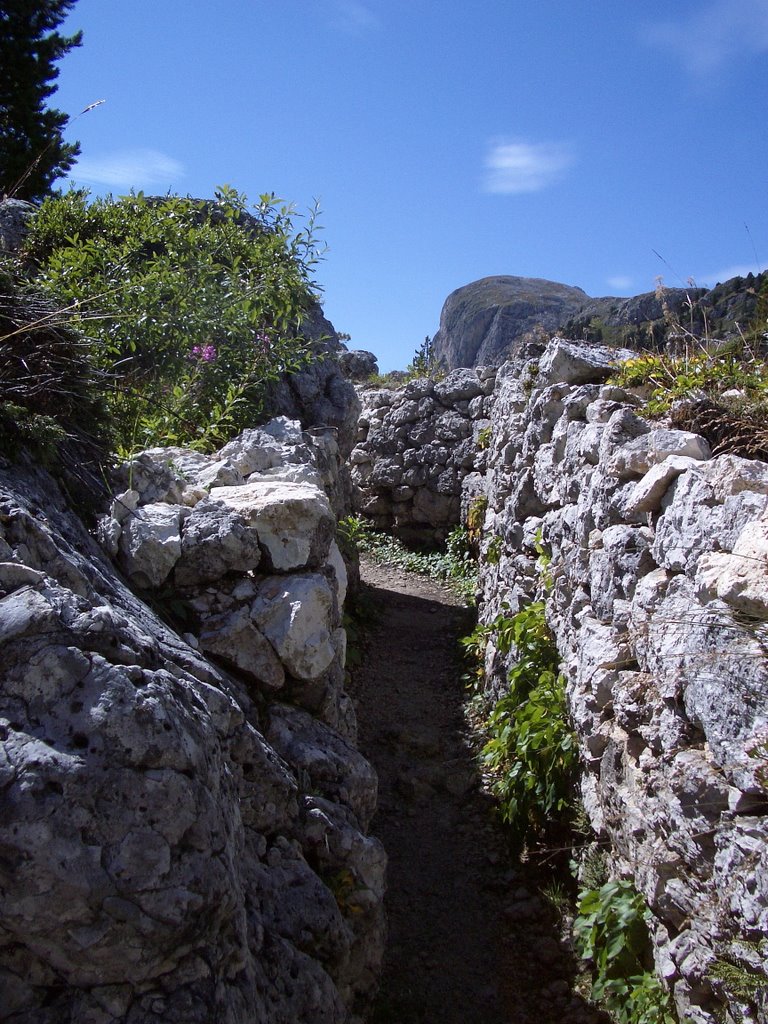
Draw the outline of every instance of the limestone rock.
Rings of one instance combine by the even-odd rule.
[[[4,853],[0,863],[0,1015],[26,1023],[67,1024],[73,1020],[104,1024],[315,1023],[348,1024],[372,996],[383,947],[383,851],[360,830],[375,800],[375,776],[357,752],[327,725],[314,724],[310,715],[289,709],[280,731],[281,753],[264,737],[262,713],[238,679],[258,676],[262,694],[279,682],[280,664],[268,640],[258,641],[246,594],[255,583],[245,570],[236,586],[205,586],[200,596],[230,608],[203,625],[201,642],[234,668],[230,676],[184,642],[130,592],[44,473],[18,466],[11,472],[0,464],[0,627],[4,679],[0,702],[0,778],[3,787]],[[162,547],[191,511],[180,505],[150,502],[127,510],[118,526],[140,555],[152,538],[162,551],[145,564],[167,566]],[[334,662],[343,658],[335,596],[324,575],[311,580]],[[350,905],[341,908],[327,880],[342,875],[353,880]],[[310,774],[327,795],[309,794]]]
[[[632,358],[635,354],[628,350],[606,348],[601,346],[574,343],[561,338],[555,338],[547,346],[546,350],[539,361],[539,372],[536,382],[551,383],[583,384],[603,380],[616,370],[621,361]]]
[[[335,529],[335,520],[327,499],[316,487],[308,484],[260,478],[250,480],[245,486],[215,488],[211,489],[211,499],[237,514],[247,526],[255,530],[271,567],[278,572],[317,567],[326,560]]]
[[[249,525],[245,517],[221,502],[208,498],[198,503],[187,517],[184,523],[180,555],[175,564],[175,581],[179,586],[186,587],[219,580],[231,571],[244,572],[256,568],[261,560],[258,531]]]
[[[158,587],[169,577],[181,555],[182,549],[181,533],[183,520],[189,510],[181,506],[162,503],[151,503],[143,506],[124,520],[119,544],[120,564],[130,579],[138,586],[145,589]]]
[[[292,575],[283,579],[274,576],[261,585],[252,609],[253,619],[271,644],[288,671],[299,680],[314,680],[319,678],[331,664],[335,656],[332,638],[334,615],[334,596],[325,577],[317,573],[301,575]]]

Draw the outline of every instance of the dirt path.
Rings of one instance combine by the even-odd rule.
[[[373,1018],[374,1024],[594,1024],[603,1019],[571,992],[569,960],[560,946],[551,914],[537,895],[529,868],[510,859],[503,836],[494,819],[492,800],[482,791],[469,743],[463,710],[464,693],[456,638],[471,629],[471,620],[452,594],[423,578],[392,567],[364,561],[361,576],[372,613],[363,663],[353,674],[353,692],[358,705],[361,748],[379,773],[379,809],[371,829],[383,841],[389,857],[388,894],[389,942],[380,997]]]

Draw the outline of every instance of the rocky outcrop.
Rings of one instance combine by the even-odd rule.
[[[7,198],[3,198],[0,202],[0,252],[14,252],[20,247],[27,232],[27,222],[37,209],[34,205],[26,201]]]
[[[332,431],[343,455],[347,456],[353,444],[360,407],[355,387],[342,369],[339,360],[344,350],[331,323],[325,318],[319,303],[314,303],[301,325],[301,333],[308,341],[313,358],[304,368],[284,376],[270,390],[266,403],[273,416],[280,415],[299,420],[306,429],[319,428]]]
[[[373,388],[361,391],[363,408],[359,422],[357,442],[350,457],[355,506],[379,528],[391,530],[404,539],[429,543],[442,540],[459,521],[463,480],[480,464],[483,432],[491,430],[487,412],[495,378],[494,369],[456,370],[442,379],[416,378],[399,390]]]
[[[448,296],[441,312],[439,329],[432,340],[432,349],[435,361],[449,371],[456,368],[499,364],[515,357],[520,352],[524,357],[535,353],[527,347],[555,330],[589,298],[581,289],[539,279],[510,276],[495,276],[482,279],[457,289]]]
[[[282,421],[239,438],[212,458],[181,450],[145,452],[123,469],[123,484],[99,530],[134,591],[70,511],[50,478],[32,468],[0,466],[0,624],[4,679],[0,705],[2,847],[0,859],[0,1018],[21,1024],[219,1022],[223,1024],[338,1023],[356,1021],[374,991],[383,942],[384,852],[366,831],[377,798],[375,773],[355,749],[355,713],[343,690],[345,637],[340,618],[346,580],[334,537],[335,520],[318,466],[328,454],[329,439],[323,438],[323,459],[312,459],[313,440],[295,424]]]
[[[378,363],[376,357],[372,352],[365,350],[348,350],[339,352],[339,362],[343,373],[351,380],[355,382],[363,382],[372,376],[378,373]]]
[[[540,356],[547,338],[554,333],[595,343],[636,348],[677,346],[696,337],[727,339],[748,332],[757,315],[758,297],[768,281],[768,273],[731,279],[710,289],[695,287],[666,288],[626,298],[615,297],[591,298],[580,289],[544,280],[505,276],[486,278],[455,290],[445,302],[432,344],[435,360],[447,370],[514,361],[518,370],[527,359]]]

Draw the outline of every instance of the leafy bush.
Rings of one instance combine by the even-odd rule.
[[[574,940],[578,955],[591,964],[594,973],[592,996],[602,1002],[620,1024],[675,1024],[676,1019],[669,995],[653,971],[648,924],[650,913],[642,897],[629,881],[613,880],[596,889],[583,890],[579,896],[578,913],[574,923]]]
[[[612,377],[612,381],[622,387],[644,387],[651,390],[646,407],[649,414],[662,414],[668,411],[675,399],[687,397],[693,394],[718,397],[727,391],[735,389],[762,399],[768,398],[768,367],[763,359],[745,355],[741,346],[734,345],[709,351],[700,351],[691,355],[675,356],[664,354],[644,354],[623,363]]]
[[[492,790],[499,799],[502,817],[512,828],[514,834],[520,841],[543,829],[549,819],[560,818],[570,803],[577,762],[576,739],[568,723],[565,696],[565,679],[559,672],[559,656],[545,619],[543,601],[532,603],[511,616],[500,615],[492,626],[495,646],[503,653],[514,650],[516,661],[509,673],[509,690],[494,706],[486,722],[486,730],[489,736],[481,755],[483,764],[493,777]]]
[[[253,216],[246,213],[246,199],[232,189],[223,189],[214,204],[172,196],[153,200],[141,194],[89,201],[86,191],[75,191],[47,200],[35,218],[25,251],[39,285],[70,315],[76,327],[92,340],[97,366],[111,376],[107,399],[120,447],[127,450],[155,443],[189,444],[204,450],[211,450],[261,417],[267,386],[284,372],[297,369],[308,357],[307,344],[298,331],[312,300],[310,269],[318,258],[312,219],[305,231],[295,231],[292,211],[273,196],[262,196]]]

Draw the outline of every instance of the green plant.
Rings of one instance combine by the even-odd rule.
[[[370,522],[360,517],[349,516],[340,521],[339,528],[342,535],[354,541],[359,551],[378,561],[392,564],[409,571],[447,583],[467,602],[473,601],[477,582],[477,566],[470,552],[466,531],[456,527],[447,537],[444,551],[415,551],[408,548],[396,538],[374,528]]]
[[[488,505],[488,498],[484,495],[478,495],[470,501],[466,516],[466,524],[468,533],[471,541],[477,541],[482,531],[484,520]]]
[[[543,532],[540,527],[536,532],[534,540],[534,548],[537,554],[537,569],[544,589],[548,592],[552,590],[554,583],[554,579],[551,568],[552,562],[551,552],[546,549],[543,542]]]
[[[482,428],[478,431],[477,438],[477,445],[478,451],[482,451],[487,450],[490,444],[492,433],[492,429],[491,424]]]
[[[489,540],[485,553],[485,561],[491,565],[495,565],[499,563],[503,548],[503,537],[496,535]]]
[[[757,1009],[758,1002],[768,987],[768,980],[766,966],[768,962],[768,940],[751,941],[741,938],[724,944],[710,970],[710,975],[715,984],[716,991],[729,1003],[734,1002],[751,1007],[753,1011]],[[736,1019],[744,1019],[737,1011]]]
[[[78,143],[64,142],[63,133],[69,119],[62,111],[46,107],[46,102],[56,90],[54,83],[59,73],[54,64],[73,48],[81,44],[82,32],[66,37],[55,31],[74,5],[74,0],[40,0],[36,3],[3,4],[0,14],[0,119],[0,193],[28,200],[39,200],[50,191],[53,182],[72,167],[80,151]]]
[[[487,648],[490,643],[503,655],[509,653],[514,642],[516,619],[508,614],[510,607],[509,603],[505,601],[500,604],[501,609],[494,619],[486,623],[478,622],[470,634],[460,638],[459,642],[472,669],[473,688],[478,689],[482,686],[484,675],[483,665]]]
[[[573,932],[577,954],[591,965],[593,972],[592,997],[602,1002],[620,1024],[676,1024],[669,995],[653,971],[648,924],[650,912],[643,898],[629,881],[613,880],[596,889],[587,889],[580,892]]]
[[[512,829],[514,836],[521,841],[543,829],[549,818],[560,817],[570,802],[577,761],[576,740],[567,719],[564,678],[559,672],[559,656],[545,619],[543,601],[530,604],[505,621],[496,634],[497,647],[514,649],[515,662],[509,672],[509,690],[495,704],[486,723],[488,738],[481,755],[482,763],[493,779],[492,790],[499,799],[502,818]]]
[[[313,299],[310,271],[318,257],[313,214],[306,229],[296,230],[293,211],[272,195],[262,195],[253,215],[246,213],[246,198],[227,186],[217,191],[216,202],[203,202],[171,196],[154,200],[138,195],[89,201],[86,191],[73,191],[46,201],[35,218],[24,252],[38,283],[60,307],[69,310],[73,324],[91,341],[98,368],[110,376],[107,399],[118,443],[125,452],[135,444],[184,444],[210,451],[262,416],[269,386],[283,373],[297,369],[312,356],[299,326]]]
[[[442,376],[444,372],[439,358],[435,350],[433,339],[427,336],[422,344],[417,349],[411,362],[406,369],[410,378],[430,377],[435,378]]]

